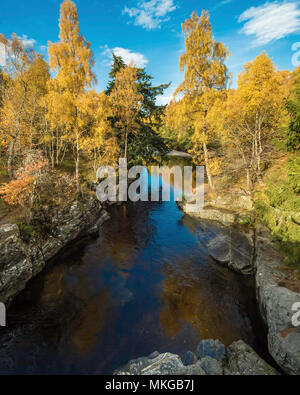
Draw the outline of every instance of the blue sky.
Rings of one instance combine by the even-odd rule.
[[[214,35],[217,40],[224,42],[232,54],[227,63],[230,70],[233,74],[233,86],[235,86],[237,74],[242,71],[243,64],[254,59],[264,49],[279,68],[292,70],[294,66],[292,60],[297,44],[300,40],[300,1],[288,0],[284,1],[230,0],[89,0],[74,0],[78,8],[81,33],[91,42],[96,62],[95,71],[98,80],[97,89],[103,90],[107,83],[111,52],[113,50],[127,61],[133,60],[140,66],[146,66],[147,70],[154,78],[155,83],[164,83],[172,81],[172,85],[160,101],[165,104],[182,78],[178,65],[180,53],[184,51],[184,40],[181,30],[181,23],[194,11],[209,10]],[[2,1],[0,15],[0,32],[9,36],[13,31],[23,40],[25,45],[34,45],[35,49],[47,56],[47,41],[55,42],[58,38],[58,24],[60,0],[32,0],[20,1],[16,0],[12,3]]]

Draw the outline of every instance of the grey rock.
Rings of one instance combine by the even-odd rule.
[[[253,210],[253,202],[251,198],[251,196],[240,193],[236,193],[230,194],[231,193],[226,193],[226,195],[220,196],[218,196],[214,202],[210,202],[210,204],[220,208],[235,210],[239,212],[242,210],[243,211],[249,211]]]
[[[229,346],[227,350],[227,362],[226,371],[225,371],[227,375],[277,375],[276,370],[269,365],[256,354],[253,349],[242,341],[238,341]]]
[[[208,356],[200,360],[200,366],[202,369],[206,374],[207,375],[223,375],[223,370],[222,363],[218,360],[212,358]]]
[[[300,302],[300,294],[293,291],[281,285],[285,279],[285,275],[280,269],[283,262],[284,258],[275,248],[268,234],[260,230],[257,236],[256,249],[257,253],[256,264],[256,279],[257,297],[261,314],[268,328],[268,347],[270,353],[278,364],[287,374],[300,375],[300,327],[294,327],[292,323],[292,317],[294,313],[292,310],[293,305]]]
[[[185,366],[189,366],[195,364],[197,361],[197,357],[194,352],[190,351],[187,351],[184,358],[184,364]]]
[[[206,375],[205,371],[202,369],[201,365],[201,361],[197,361],[194,365],[192,365],[185,367],[184,371],[183,369],[182,375],[188,375],[188,376],[192,375],[196,375],[202,376]]]
[[[154,358],[150,357],[145,357],[130,361],[129,363],[122,368],[114,372],[115,375],[180,375],[185,374],[186,368],[183,364],[179,356],[169,353],[163,353],[165,354],[160,354]]]
[[[95,198],[91,197],[82,202],[75,201],[69,208],[64,210],[56,209],[51,214],[51,229],[49,234],[44,240],[36,240],[32,239],[29,243],[25,243],[21,238],[18,226],[15,224],[8,224],[0,226],[0,302],[7,304],[20,292],[24,289],[29,280],[43,270],[47,262],[55,256],[62,248],[82,235],[87,234],[95,222],[98,228],[109,218],[109,214],[102,208],[99,202]]]
[[[268,231],[261,229],[256,229],[256,235],[241,232],[235,227],[229,227],[222,233],[218,234],[208,242],[208,253],[215,260],[244,275],[251,275],[255,274],[257,299],[261,315],[268,329],[268,347],[270,353],[278,364],[287,374],[300,375],[300,327],[294,327],[292,323],[292,317],[294,313],[291,309],[293,305],[300,302],[300,294],[288,288],[285,284],[286,276],[281,269],[285,259],[275,248]],[[232,217],[224,215],[224,211],[216,208],[221,202],[212,202],[214,209],[204,210],[196,215],[200,218],[215,220],[228,224],[239,220],[239,216]],[[180,204],[180,208],[185,212],[185,204]]]
[[[235,191],[234,193],[227,192],[226,195],[220,195],[213,199],[205,195],[205,205],[204,209],[196,213],[191,212],[190,214],[199,217],[197,218],[208,219],[213,220],[221,222],[225,224],[235,223],[241,217],[240,213],[244,213],[246,216],[251,215],[253,208],[253,202],[250,195],[246,195],[242,192]],[[180,207],[189,215],[187,204],[181,202]],[[194,203],[194,197],[188,198],[188,203]]]
[[[159,352],[157,351],[156,351],[151,354],[149,356],[150,359],[153,359],[159,356]]]
[[[247,233],[238,227],[226,227],[228,228],[223,228],[211,239],[207,243],[208,254],[216,261],[243,275],[251,276],[254,272],[254,249],[253,236],[251,230]]]
[[[112,217],[110,215],[104,208],[101,212],[99,219],[96,222],[88,231],[89,234],[94,234],[98,232],[100,227],[107,221]]]
[[[229,246],[229,240],[228,233],[227,229],[225,229],[223,234],[221,233],[218,234],[214,237],[208,241],[207,246],[208,254],[215,260],[220,263],[224,265],[228,265],[230,263]]]
[[[0,226],[0,271],[2,271],[5,266],[11,267],[26,257],[24,245],[20,237],[19,227],[15,224],[8,224]]]
[[[230,257],[229,268],[241,274],[248,276],[252,276],[254,273],[255,264],[254,263],[254,237],[253,232],[250,228],[247,232],[238,227],[232,227],[230,230],[230,234],[229,253]]]
[[[189,214],[197,218],[207,220],[217,221],[227,225],[228,224],[232,224],[237,222],[237,215],[234,213],[226,210],[222,210],[210,208],[203,208],[205,209],[198,211],[200,212],[194,212],[189,209],[189,205],[188,204],[184,205],[181,205],[181,206],[183,210],[186,214]]]
[[[149,356],[130,361],[124,367],[119,369],[114,372],[115,375],[274,375],[279,374],[270,366],[257,355],[250,346],[246,345],[242,340],[234,343],[226,349],[221,342],[210,340],[202,343],[201,354],[206,356],[196,361],[191,365],[185,366],[178,355],[167,353],[162,354],[154,353]],[[206,355],[208,353],[215,355],[216,358]]]
[[[224,359],[225,355],[225,346],[218,340],[214,340],[208,339],[210,340],[205,340],[201,341],[197,349],[197,355],[199,359],[206,358],[204,357],[209,357],[214,359],[218,361],[222,361]]]

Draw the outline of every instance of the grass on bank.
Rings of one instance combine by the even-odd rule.
[[[254,202],[256,211],[260,220],[270,229],[276,240],[279,248],[286,256],[286,262],[290,267],[300,270],[300,175],[300,154],[293,154],[288,157],[282,158],[276,162],[268,171],[264,179],[264,185],[254,195]]]

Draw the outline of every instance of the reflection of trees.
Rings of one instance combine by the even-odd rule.
[[[166,307],[161,311],[160,318],[161,324],[168,334],[169,336],[173,337],[180,332],[186,323],[195,323],[197,319],[197,313],[200,308],[201,302],[198,291],[194,288],[180,286],[180,279],[174,276],[166,279],[163,283],[163,297]]]
[[[214,317],[213,316],[213,309],[207,305],[207,301],[203,300],[199,291],[199,283],[190,281],[184,281],[184,278],[181,273],[169,273],[163,283],[163,296],[165,307],[161,312],[160,317],[161,324],[168,334],[169,336],[173,337],[180,332],[187,323],[191,324],[200,332],[203,339],[211,334],[210,328],[213,326]]]
[[[229,344],[233,341],[241,338],[241,332],[244,322],[238,322],[240,312],[236,311],[233,299],[227,294],[229,290],[220,288],[220,284],[210,282],[209,276],[204,275],[200,277],[191,278],[182,271],[178,271],[172,268],[168,265],[163,265],[163,271],[166,278],[163,282],[163,288],[162,297],[165,306],[160,314],[160,321],[162,326],[169,336],[174,337],[183,329],[186,324],[190,324],[199,331],[202,339],[209,338],[217,338],[222,340],[225,344]],[[176,267],[180,267],[181,263],[176,263]],[[184,261],[181,266],[184,268]]]
[[[63,347],[71,342],[76,345],[77,351],[81,354],[86,354],[90,351],[96,343],[99,335],[104,326],[113,318],[112,307],[115,304],[109,288],[102,287],[98,288],[92,272],[83,265],[77,265],[67,270],[65,266],[57,266],[46,276],[43,289],[41,296],[41,303],[43,310],[47,313],[42,322],[42,335],[47,344],[53,348]]]
[[[136,262],[136,259],[139,253],[149,242],[152,238],[155,231],[148,217],[151,213],[151,209],[152,203],[144,203],[139,202],[135,203],[131,203],[126,206],[116,207],[113,211],[113,220],[104,227],[98,242],[98,248],[94,253],[96,258],[100,260],[104,257],[112,263],[119,271],[122,276],[126,276]]]
[[[91,351],[93,347],[97,342],[101,331],[109,320],[113,318],[113,315],[111,311],[111,304],[109,290],[105,290],[101,292],[92,299],[90,299],[83,309],[80,312],[79,318],[80,324],[76,329],[72,337],[72,340],[76,346],[79,353],[82,354],[87,354]]]
[[[105,327],[112,325],[117,310],[117,306],[126,304],[132,297],[130,290],[126,287],[126,280],[132,267],[136,263],[139,252],[152,237],[151,221],[147,218],[151,211],[148,204],[137,203],[129,207],[121,206],[114,209],[113,219],[104,226],[99,239],[88,247],[83,255],[84,248],[77,250],[59,258],[65,264],[53,266],[44,278],[44,282],[40,297],[40,304],[42,309],[46,314],[41,319],[41,333],[48,346],[54,349],[72,343],[76,346],[77,352],[87,354],[92,351]]]
[[[75,244],[54,260],[50,269],[40,277],[33,280],[33,285],[25,291],[26,304],[20,302],[15,311],[19,319],[24,315],[24,329],[22,336],[28,333],[32,342],[32,348],[41,341],[44,347],[55,354],[60,350],[68,355],[73,351],[85,356],[95,351],[103,340],[104,332],[113,330],[116,315],[120,312],[119,306],[123,306],[131,300],[133,296],[127,286],[128,273],[138,261],[140,252],[152,239],[155,229],[149,217],[153,208],[151,203],[138,203],[112,208],[112,219],[103,226],[99,239],[86,244],[86,240]]]

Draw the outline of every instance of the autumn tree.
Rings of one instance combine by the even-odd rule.
[[[138,122],[138,117],[141,106],[144,97],[138,93],[136,82],[137,76],[137,69],[133,66],[127,66],[126,68],[122,68],[116,75],[115,86],[112,91],[110,97],[114,115],[116,119],[115,126],[120,130],[124,146],[124,157],[127,158],[128,154],[128,139],[137,134],[140,129],[140,125]]]
[[[49,61],[51,70],[56,72],[56,77],[51,80],[49,84],[49,91],[46,102],[50,127],[56,129],[64,130],[64,139],[72,145],[74,154],[77,190],[80,194],[80,167],[81,145],[85,134],[88,130],[88,126],[84,122],[85,116],[80,117],[81,112],[81,108],[86,98],[86,91],[96,79],[91,69],[94,64],[93,56],[90,45],[80,33],[79,28],[78,15],[76,6],[71,0],[66,0],[61,4],[59,25],[60,31],[58,43],[49,43]]]
[[[140,126],[139,132],[134,139],[134,144],[129,144],[128,149],[128,155],[130,156],[132,164],[151,163],[155,160],[156,153],[164,154],[167,150],[164,140],[159,132],[159,131],[163,124],[163,117],[165,106],[157,104],[157,97],[163,94],[165,90],[170,86],[170,83],[153,86],[153,77],[147,73],[146,68],[136,68],[137,79],[136,79],[137,93],[143,96],[137,120]],[[116,76],[120,70],[126,68],[126,64],[120,56],[113,54],[113,63],[109,75],[110,79],[107,87],[106,94],[110,95],[115,86]]]
[[[26,217],[28,223],[30,223],[32,219],[33,209],[35,203],[38,198],[38,194],[39,182],[47,168],[48,162],[41,154],[36,151],[28,152],[25,158],[24,164],[16,171],[15,178],[8,183],[3,184],[0,189],[0,194],[9,205],[19,205],[27,210]]]
[[[175,94],[183,97],[176,104],[175,100],[171,105],[167,115],[167,125],[177,124],[177,127],[181,125],[183,131],[188,129],[192,126],[194,130],[194,135],[193,140],[197,147],[200,143],[202,147],[208,180],[211,189],[214,190],[208,145],[210,141],[214,136],[214,132],[210,126],[208,121],[209,115],[215,101],[226,89],[228,78],[228,74],[225,61],[229,54],[227,50],[222,43],[216,41],[213,36],[208,12],[203,11],[200,17],[195,13],[183,23],[182,28],[185,37],[185,53],[180,56],[180,71],[185,71],[184,81],[178,87]],[[177,114],[180,116],[175,121]]]
[[[82,139],[82,149],[88,153],[88,156],[91,160],[95,176],[97,170],[100,165],[111,165],[116,164],[119,151],[119,146],[116,131],[111,127],[110,119],[113,115],[112,107],[109,99],[104,92],[98,94],[95,90],[89,90],[83,98],[80,107],[80,118],[83,125],[88,125],[89,131]]]
[[[47,228],[51,222],[53,212],[53,208],[58,207],[62,209],[68,205],[74,199],[76,191],[74,180],[70,175],[56,172],[50,169],[48,159],[44,157],[42,151],[36,149],[24,151],[22,163],[15,172],[15,178],[9,182],[2,184],[0,188],[0,195],[6,203],[12,206],[22,206],[27,224],[33,224]]]
[[[228,94],[227,101],[219,107],[219,114],[218,118],[220,135],[225,145],[225,152],[242,159],[243,169],[245,169],[247,182],[247,191],[251,191],[253,178],[260,179],[262,175],[264,162],[269,159],[274,151],[272,140],[277,137],[285,119],[284,99],[288,92],[288,87],[289,73],[277,71],[271,59],[264,52],[253,61],[244,66],[244,70],[239,76],[237,90],[231,90]]]
[[[2,80],[1,98],[2,104],[0,111],[0,137],[2,144],[7,147],[8,171],[10,178],[13,178],[13,168],[16,152],[22,155],[28,146],[33,149],[33,144],[39,144],[38,134],[40,133],[43,115],[41,104],[41,99],[46,92],[46,85],[50,77],[47,63],[36,53],[30,48],[25,48],[21,40],[14,33],[10,39],[0,36],[1,43],[5,46],[6,60]]]
[[[28,91],[25,109],[25,120],[27,128],[28,141],[29,149],[40,148],[40,138],[45,132],[46,125],[45,124],[45,112],[42,103],[42,101],[47,92],[47,85],[50,79],[49,66],[40,54],[35,54],[34,58],[28,70],[29,78]]]
[[[26,109],[26,103],[28,95],[28,86],[30,82],[30,73],[28,72],[33,58],[33,51],[25,49],[15,33],[10,39],[0,34],[0,42],[5,48],[5,52],[6,56],[3,76],[6,87],[2,97],[2,104],[0,116],[0,138],[2,142],[7,148],[7,167],[8,173],[11,179],[13,178],[13,163],[15,155],[15,150],[17,142],[21,145],[22,134],[25,135],[25,126],[24,121]]]
[[[141,104],[140,113],[140,117],[150,119],[157,122],[162,114],[165,106],[157,105],[156,101],[157,97],[163,94],[165,90],[170,86],[170,83],[165,84],[161,84],[157,86],[153,86],[152,83],[153,77],[147,73],[145,68],[136,68],[136,73],[137,75],[136,80],[137,90],[139,94],[143,96],[143,101]],[[110,95],[112,91],[115,86],[116,76],[121,69],[126,68],[126,65],[122,58],[123,57],[118,56],[113,53],[113,61],[111,69],[109,75],[110,79],[106,90],[106,94]]]

